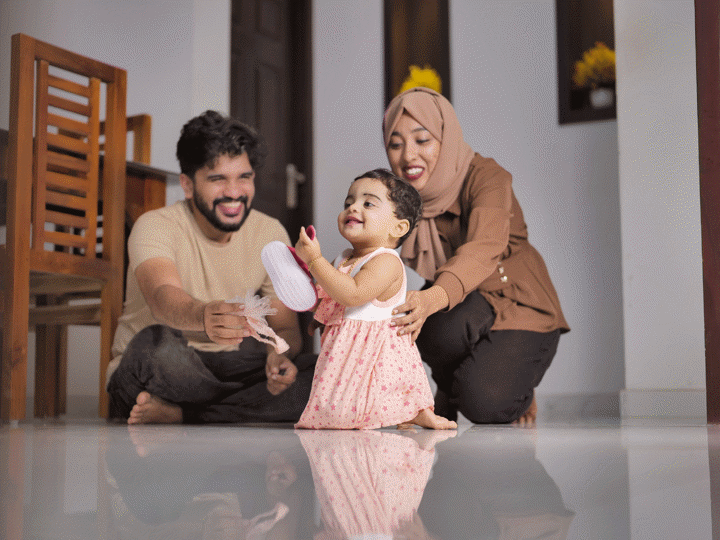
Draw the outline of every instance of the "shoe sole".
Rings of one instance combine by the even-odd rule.
[[[311,280],[298,264],[288,246],[279,241],[274,241],[267,244],[261,251],[261,260],[273,284],[276,293],[281,302],[293,311],[300,312],[307,311],[313,308],[317,301],[317,292]]]

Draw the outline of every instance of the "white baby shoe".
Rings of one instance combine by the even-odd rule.
[[[261,260],[273,284],[276,293],[281,302],[293,311],[300,312],[311,310],[317,302],[318,298],[316,289],[311,275],[304,262],[294,253],[294,249],[279,241],[274,241],[269,243],[262,249]]]

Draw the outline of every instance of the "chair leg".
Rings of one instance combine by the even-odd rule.
[[[109,396],[106,389],[106,374],[107,368],[112,358],[112,348],[115,331],[122,307],[123,289],[122,291],[123,280],[121,276],[120,278],[109,282],[104,286],[101,295],[102,308],[101,315],[100,371],[99,374],[99,399],[98,414],[100,418],[107,418],[109,413]]]
[[[26,409],[27,355],[29,300],[29,292],[27,287],[14,295],[14,303],[8,292],[10,288],[5,288],[3,302],[4,312],[2,334],[0,341],[2,360],[0,367],[0,421],[17,421],[25,418]]]
[[[56,417],[66,413],[67,373],[67,326],[55,325],[39,325],[35,326],[36,338],[35,383],[34,415],[37,417]],[[36,301],[38,305],[52,305],[64,303],[50,296],[38,297]]]

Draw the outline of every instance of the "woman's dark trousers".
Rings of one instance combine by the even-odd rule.
[[[535,390],[556,353],[560,334],[559,330],[547,333],[519,330],[490,331],[496,317],[492,308],[479,291],[474,291],[452,310],[439,312],[428,317],[417,340],[422,359],[431,367],[433,380],[439,385],[435,404],[437,413],[455,420],[458,410],[469,420],[475,423],[509,423],[521,417],[531,404]]]

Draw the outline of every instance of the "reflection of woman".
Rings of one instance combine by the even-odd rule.
[[[567,538],[575,513],[567,508],[558,486],[537,458],[533,431],[515,429],[505,435],[498,433],[490,440],[483,431],[467,430],[460,435],[442,445],[418,511],[429,532],[439,538],[450,540],[471,540],[486,539],[509,540],[531,539],[562,540]]]
[[[453,107],[443,96],[426,88],[414,88],[395,97],[386,111],[383,126],[387,156],[393,172],[409,181],[422,195],[424,206],[423,220],[403,245],[401,254],[404,261],[429,283],[425,290],[409,293],[406,302],[394,311],[407,313],[396,320],[400,332],[412,334],[438,386],[435,402],[435,413],[455,420],[458,410],[475,423],[533,422],[536,415],[534,392],[556,352],[560,334],[569,331],[555,291],[542,258],[529,242],[522,211],[513,193],[510,174],[492,160],[475,153],[465,141]]]

